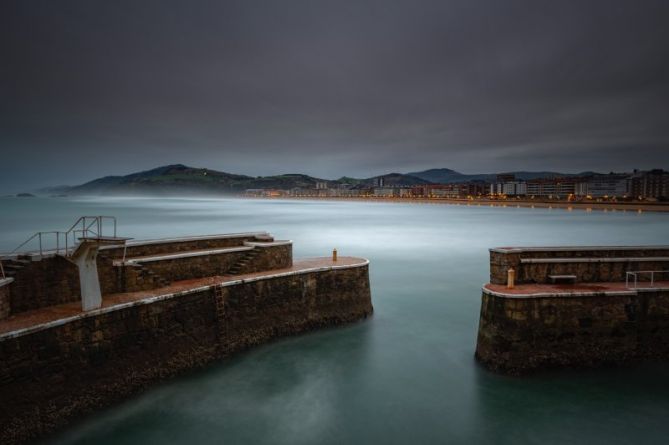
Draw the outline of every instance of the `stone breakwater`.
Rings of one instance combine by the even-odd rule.
[[[664,247],[585,247],[581,248],[503,248],[491,250],[491,282],[483,287],[476,356],[480,362],[493,371],[510,374],[523,374],[543,369],[559,367],[589,367],[620,364],[645,359],[668,359],[669,353],[669,274],[656,273],[652,284],[649,274],[642,271],[661,271],[669,269],[668,249]],[[514,270],[517,281],[511,290],[507,286],[508,267]],[[626,271],[637,272],[638,282],[625,283]],[[552,283],[551,276],[559,283]]]
[[[341,256],[336,263],[327,257],[294,261],[286,243],[274,244],[255,254],[257,259],[244,264],[245,272],[235,275],[211,275],[229,266],[230,261],[216,257],[217,267],[204,261],[200,255],[183,257],[183,268],[200,272],[203,266],[207,275],[174,282],[165,287],[139,291],[104,295],[102,307],[83,313],[77,301],[17,313],[0,322],[0,444],[18,444],[40,437],[67,425],[75,419],[108,405],[121,401],[159,381],[207,364],[272,339],[357,321],[368,317],[373,313],[367,260]],[[122,263],[109,273],[107,287],[136,287],[137,277],[129,279],[120,272],[129,264]],[[176,257],[169,256],[162,262],[155,258],[151,266],[173,271],[179,269],[174,263]],[[0,288],[0,300],[7,300],[13,279],[7,279]],[[23,302],[26,296],[23,288],[18,288],[17,298]],[[103,260],[99,267],[101,271],[110,267],[110,261]],[[164,255],[154,245],[150,253]],[[256,272],[263,264],[273,269]],[[275,246],[278,256],[268,255]],[[238,254],[234,250],[229,253],[236,259]]]

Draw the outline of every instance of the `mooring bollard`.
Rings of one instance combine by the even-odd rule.
[[[515,286],[515,271],[513,268],[509,268],[511,269],[508,269],[507,278],[507,288],[512,290]]]
[[[337,261],[337,249],[335,249],[337,248],[333,249],[332,256],[332,261],[335,262]]]

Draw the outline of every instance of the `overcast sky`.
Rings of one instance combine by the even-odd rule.
[[[386,172],[445,167],[468,173],[514,170],[602,171],[669,167],[669,0],[584,0],[340,1],[129,1],[3,0],[0,4],[0,191],[45,185],[74,184],[105,175],[129,173],[174,162],[252,175],[300,172],[332,179],[343,175],[367,177]]]

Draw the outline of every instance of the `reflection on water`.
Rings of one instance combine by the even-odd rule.
[[[473,360],[480,299],[480,286],[488,277],[488,250],[489,246],[591,244],[655,244],[669,241],[669,214],[499,207],[327,201],[288,201],[140,198],[0,200],[0,250],[10,250],[34,231],[66,228],[80,214],[110,214],[119,217],[119,234],[138,238],[264,230],[295,242],[295,256],[328,255],[335,246],[341,254],[369,257],[375,315],[371,320],[355,325],[277,341],[158,387],[145,394],[84,421],[48,442],[57,444],[238,443],[303,444],[366,443],[661,443],[669,431],[669,366],[657,364],[620,369],[554,373],[521,379],[497,376],[480,369]]]

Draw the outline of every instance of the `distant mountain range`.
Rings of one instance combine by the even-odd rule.
[[[411,172],[407,174],[433,183],[440,183],[445,184],[449,183],[473,181],[483,181],[492,182],[496,180],[497,174],[463,174],[456,171],[445,168],[433,169],[417,172]],[[547,171],[536,172],[524,171],[507,172],[506,174],[514,174],[517,179],[527,180],[554,177],[566,177],[587,176],[597,174],[594,172],[583,172],[575,174],[569,174]]]
[[[315,188],[318,182],[327,183],[328,187],[334,187],[345,184],[357,188],[377,185],[382,178],[384,186],[408,186],[435,183],[448,183],[470,181],[494,181],[497,174],[463,174],[446,168],[433,169],[405,174],[394,173],[363,179],[344,177],[334,180],[321,179],[302,174],[288,174],[272,176],[256,177],[234,174],[203,168],[196,168],[179,164],[175,164],[123,176],[107,176],[76,186],[61,186],[39,190],[41,193],[86,195],[145,194],[216,193],[238,193],[248,189],[274,189]],[[585,172],[577,175],[552,172],[532,172],[521,171],[512,173],[522,180],[559,176],[579,176],[593,173]]]

